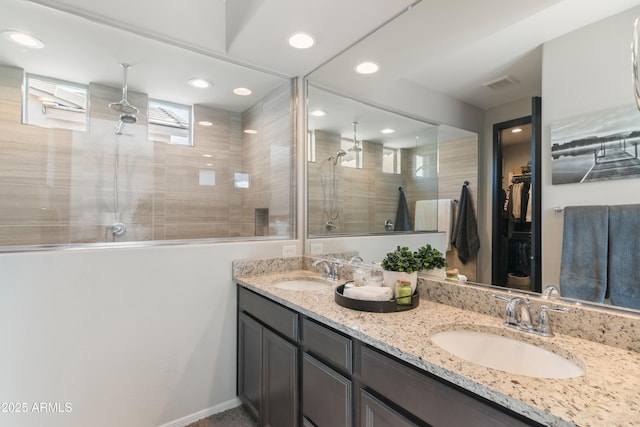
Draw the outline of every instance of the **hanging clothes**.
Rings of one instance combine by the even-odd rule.
[[[400,194],[397,209],[395,223],[394,227],[394,231],[413,231],[412,223],[410,214],[406,198],[402,187],[399,187]]]
[[[470,193],[466,184],[462,186],[459,202],[458,215],[452,237],[452,245],[456,247],[460,261],[464,264],[475,257],[480,247],[480,244],[476,220]]]

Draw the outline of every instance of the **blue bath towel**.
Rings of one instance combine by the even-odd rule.
[[[607,287],[607,281],[609,206],[572,206],[564,208],[564,225],[560,279],[561,294],[566,297],[602,303],[604,300]]]
[[[609,213],[609,267],[608,284],[611,301],[613,305],[636,309],[640,309],[640,204],[622,205],[610,206]]]

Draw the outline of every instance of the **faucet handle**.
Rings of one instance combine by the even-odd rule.
[[[565,307],[557,306],[550,307],[544,304],[540,306],[540,315],[536,331],[543,336],[550,337],[554,336],[551,319],[549,316],[548,311],[549,310],[557,312],[567,312],[569,308]]]

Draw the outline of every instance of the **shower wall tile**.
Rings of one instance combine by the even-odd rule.
[[[120,136],[114,135],[119,113],[109,108],[109,103],[122,99],[121,88],[90,84],[90,124],[87,132],[51,129],[21,124],[23,70],[0,65],[0,196],[3,202],[0,206],[0,245],[33,244],[56,244],[113,241],[109,227],[114,221],[115,152],[118,148],[118,199],[120,218],[128,226],[125,236],[116,240],[151,240],[248,236],[254,235],[255,208],[267,208],[273,215],[271,223],[291,222],[290,196],[292,179],[291,161],[292,149],[290,86],[285,85],[266,97],[246,113],[247,124],[242,114],[198,105],[194,106],[194,118],[213,122],[211,127],[194,126],[195,146],[188,147],[150,141],[147,135],[147,94],[128,91],[128,101],[139,109],[138,124],[125,125]],[[251,189],[238,189],[234,187],[234,172],[250,173]],[[216,186],[202,186],[199,181],[201,169],[216,171]],[[253,143],[242,131],[245,125],[255,126],[262,133]]]

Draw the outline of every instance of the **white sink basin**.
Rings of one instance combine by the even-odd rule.
[[[491,368],[515,374],[539,378],[546,378],[565,379],[578,377],[584,375],[584,370],[573,362],[551,351],[518,340],[489,333],[465,330],[453,330],[434,334],[431,338],[433,343],[445,350],[465,360]]]
[[[314,291],[327,289],[331,286],[326,283],[309,279],[297,279],[293,280],[286,280],[278,282],[274,285],[277,288],[286,290],[303,291]]]

